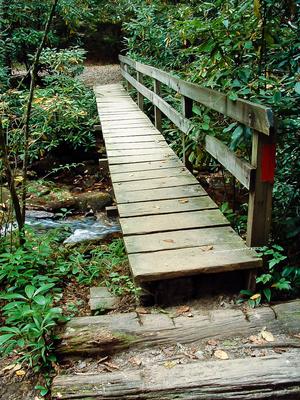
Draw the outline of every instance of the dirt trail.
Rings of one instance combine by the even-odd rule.
[[[80,77],[87,86],[91,87],[96,84],[106,84],[115,83],[120,81],[122,77],[121,76],[120,68],[118,64],[102,65],[93,64],[89,64],[85,66],[85,67],[83,72]]]

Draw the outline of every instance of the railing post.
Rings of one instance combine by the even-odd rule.
[[[192,117],[193,113],[192,109],[193,107],[193,100],[185,96],[182,96],[182,113],[185,118],[188,118]],[[183,153],[182,160],[183,164],[186,165],[186,152],[185,137],[185,133],[182,133],[182,155]]]
[[[143,112],[144,108],[144,97],[141,93],[137,92],[137,102],[139,107]],[[141,72],[137,71],[137,81],[142,84],[143,84],[143,74]]]
[[[127,81],[126,80],[127,84],[127,89],[129,92],[132,88],[132,85]],[[124,71],[128,73],[129,73],[128,66],[127,64],[124,64]]]
[[[162,131],[162,114],[159,108],[155,106],[154,107],[154,111],[155,127],[160,131]],[[160,82],[156,79],[153,80],[154,88],[154,93],[158,95],[159,97],[161,94],[161,86]]]
[[[247,231],[247,237],[246,241],[248,246],[253,247],[259,247],[267,244],[269,236],[271,224],[272,202],[272,193],[275,169],[275,135],[271,134],[268,136],[253,130],[252,147],[252,158],[251,163],[256,169],[254,185],[250,188],[249,197]]]

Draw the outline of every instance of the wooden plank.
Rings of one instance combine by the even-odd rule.
[[[122,165],[112,165],[110,166],[110,170],[111,174],[122,173],[130,173],[134,171],[140,171],[161,170],[167,168],[182,168],[183,166],[181,162],[177,159],[171,159],[173,160],[155,161],[143,163],[124,164]]]
[[[230,100],[228,96],[224,94],[208,88],[191,83],[175,77],[168,73],[151,66],[140,63],[123,56],[119,56],[120,60],[125,63],[130,63],[133,68],[157,80],[171,88],[177,92],[191,99],[204,105],[209,108],[228,116],[244,124],[249,127],[268,135],[270,134],[274,127],[274,117],[271,109],[258,104],[252,103],[246,100],[238,99],[234,101]],[[122,75],[127,79],[127,74]]]
[[[212,136],[206,135],[205,140],[205,147],[206,151],[212,155],[216,159],[236,178],[248,189],[253,185],[255,177],[255,172],[256,168],[246,161],[236,156],[234,152],[229,149],[226,145],[216,138]]]
[[[188,186],[155,189],[144,191],[128,192],[118,193],[117,198],[118,205],[122,203],[133,203],[147,201],[161,200],[168,199],[172,199],[190,197],[195,197],[203,195],[208,195],[200,185],[192,185]]]
[[[172,107],[164,100],[153,92],[138,82],[130,75],[126,71],[121,71],[123,77],[145,97],[153,103],[157,107],[177,126],[178,126],[181,131],[188,134],[192,127],[192,125],[189,120],[185,118],[177,111]]]
[[[169,147],[165,142],[161,141],[159,142],[148,142],[128,143],[107,143],[106,148],[106,150],[118,150],[135,149],[139,149],[137,150],[144,149],[158,149],[169,148]]]
[[[149,202],[145,202],[130,204],[120,204],[120,208],[119,212],[121,217],[128,217],[139,216],[154,215],[190,211],[195,211],[218,208],[218,206],[211,200],[209,196],[203,196],[199,197],[191,198],[174,199],[158,201]]]
[[[103,130],[103,134],[105,138],[124,137],[140,136],[144,136],[148,135],[149,136],[153,135],[158,136],[163,139],[165,138],[161,135],[160,135],[158,131],[149,129],[147,128],[137,130],[134,128],[126,129],[112,130],[108,131],[104,126]]]
[[[172,154],[169,155],[165,153],[160,153],[162,154],[157,153],[159,154],[150,154],[131,156],[122,156],[112,157],[108,160],[110,165],[118,164],[122,164],[137,163],[151,161],[162,161],[168,159],[175,159],[176,156]]]
[[[172,368],[167,368],[163,365],[154,365],[146,366],[139,370],[129,369],[111,373],[72,375],[64,375],[56,377],[53,382],[52,393],[53,399],[101,399],[114,400],[118,399],[127,400],[137,399],[142,400],[167,399],[194,400],[224,400],[231,399],[248,400],[255,399],[259,400],[270,399],[281,400],[285,399],[300,400],[300,350],[295,350],[284,354],[261,357],[253,357],[221,361],[199,361],[176,365]]]
[[[253,132],[252,143],[252,159],[251,161],[252,165],[256,167],[256,174],[255,183],[249,194],[248,218],[247,225],[247,242],[248,246],[265,246],[268,242],[271,225],[272,211],[272,200],[273,180],[268,181],[264,181],[263,176],[263,155],[264,147],[274,145],[274,152],[273,156],[275,165],[275,149],[274,136],[272,135],[268,137],[261,135],[257,132]],[[271,164],[269,159],[267,164]]]
[[[57,347],[57,353],[61,356],[95,354],[104,354],[118,352],[128,348],[137,349],[176,345],[178,343],[185,345],[190,344],[194,345],[211,338],[223,340],[232,337],[247,337],[254,335],[265,327],[274,334],[287,333],[299,333],[299,318],[297,314],[300,306],[300,301],[296,300],[278,305],[247,310],[247,319],[241,309],[224,309],[205,312],[200,310],[193,309],[193,319],[183,315],[173,319],[170,315],[154,314],[138,314],[138,318],[136,312],[98,316],[76,317],[67,322],[63,329],[59,329],[56,333],[59,338],[59,343]],[[277,338],[273,343],[276,347]],[[131,340],[125,340],[130,336]]]
[[[157,142],[162,141],[160,142],[165,142],[165,139],[161,136],[163,135],[154,135],[138,136],[133,136],[129,135],[131,136],[117,137],[119,136],[113,137],[106,137],[105,142],[106,144],[119,143],[126,143],[151,142]]]
[[[115,174],[111,173],[111,179],[113,183],[118,182],[128,182],[138,180],[158,178],[164,178],[185,175],[187,172],[185,168],[166,168],[158,170],[140,171],[124,173],[119,173]]]
[[[140,148],[138,152],[136,149],[132,149],[114,150],[106,149],[107,155],[110,157],[123,156],[132,155],[136,155],[137,153],[140,155],[151,154],[156,155],[161,153],[165,155],[173,155],[174,153],[170,148],[162,147],[164,148],[158,147],[155,148],[141,149]]]
[[[156,215],[125,218],[120,218],[121,227],[124,235],[151,233],[152,232],[159,232],[179,230],[183,229],[200,228],[216,226],[229,225],[229,222],[219,210],[208,210],[187,212]],[[135,195],[136,191],[131,193]]]
[[[230,226],[224,226],[220,227],[212,227],[197,229],[155,233],[129,236],[124,237],[124,240],[128,254],[168,250],[196,247],[206,247],[207,251],[211,251],[217,243],[218,246],[228,243],[235,244],[238,248],[245,247],[245,243],[243,241]]]
[[[185,175],[163,178],[157,178],[142,180],[138,180],[127,182],[119,182],[114,184],[114,189],[116,196],[118,193],[136,191],[147,190],[159,188],[172,187],[179,187],[189,185],[198,184],[198,181],[191,175],[185,174]]]
[[[233,243],[228,243],[223,245],[215,245],[216,248],[206,252],[206,247],[198,247],[178,249],[161,251],[146,253],[129,254],[129,263],[133,276],[137,283],[195,275],[203,273],[213,273],[237,270],[258,268],[262,266],[262,260],[257,258],[256,253],[245,246],[241,248]]]

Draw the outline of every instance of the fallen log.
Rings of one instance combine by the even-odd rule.
[[[300,400],[300,350],[286,354],[259,358],[250,358],[220,361],[194,362],[189,364],[177,365],[171,369],[158,365],[138,370],[126,370],[112,373],[81,375],[58,376],[54,379],[52,389],[52,398],[65,400],[72,399],[102,399],[115,400],[119,399],[128,400],[138,399],[143,400],[168,400],[172,399],[189,400],[203,399],[216,400],[237,399],[241,400],[266,399],[285,399]]]
[[[63,356],[89,354],[111,354],[131,347],[142,348],[154,346],[169,345],[178,343],[185,344],[196,343],[209,338],[222,339],[233,337],[245,337],[259,333],[264,327],[274,334],[283,333],[298,333],[300,329],[300,300],[269,307],[263,307],[249,311],[245,314],[239,309],[217,310],[206,313],[194,313],[193,317],[181,316],[174,318],[164,314],[141,314],[133,313],[74,318],[63,327],[58,333],[57,354]]]

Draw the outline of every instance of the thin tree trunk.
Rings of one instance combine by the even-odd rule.
[[[22,214],[23,226],[25,222],[26,205],[27,187],[27,175],[29,156],[29,149],[30,127],[30,122],[34,92],[37,75],[40,56],[45,44],[55,12],[57,4],[59,0],[54,0],[46,23],[44,32],[42,40],[36,52],[35,56],[34,61],[30,70],[31,78],[30,88],[25,117],[24,130],[24,152],[23,169],[22,192]]]
[[[11,169],[9,159],[7,152],[6,137],[4,130],[2,126],[2,122],[0,119],[0,149],[2,153],[2,159],[4,164],[5,174],[8,184],[9,189],[14,210],[18,226],[20,244],[22,244],[24,239],[23,234],[24,222],[22,216],[21,208],[19,198],[16,191],[13,172]]]

